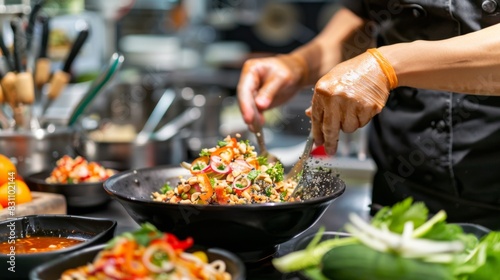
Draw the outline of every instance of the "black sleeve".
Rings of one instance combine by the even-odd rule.
[[[357,15],[361,17],[366,19],[368,18],[368,14],[366,6],[365,1],[361,0],[338,0],[339,4],[346,8],[350,10]]]

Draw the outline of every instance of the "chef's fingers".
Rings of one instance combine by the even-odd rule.
[[[278,75],[273,75],[265,80],[256,97],[255,101],[258,108],[264,110],[269,108],[276,95],[277,95],[280,89],[284,87],[285,82],[283,77]]]
[[[338,111],[326,111],[323,116],[323,124],[322,129],[324,140],[324,144],[325,152],[329,155],[335,155],[338,147],[339,136],[341,124],[339,117]]]
[[[311,109],[307,111],[311,113],[313,137],[317,146],[325,145],[325,150],[328,154],[333,155],[336,153],[341,125],[341,116],[342,114],[341,109],[336,98],[320,93],[316,91],[313,97]]]
[[[262,82],[260,73],[258,69],[259,67],[259,61],[251,59],[245,62],[242,71],[237,87],[237,92],[238,102],[243,118],[246,123],[250,125],[255,117],[255,112],[253,104],[255,101],[255,93],[258,92],[260,86]]]
[[[346,133],[351,133],[361,127],[359,116],[364,113],[363,112],[363,108],[362,108],[357,104],[349,104],[348,100],[343,99],[339,102],[341,102],[340,107],[344,108],[345,112],[345,113],[341,118],[341,130]]]
[[[318,106],[313,104],[311,112],[311,126],[313,139],[316,146],[320,146],[323,145],[324,141],[324,137],[322,129],[323,121],[323,116],[324,112],[322,108]]]

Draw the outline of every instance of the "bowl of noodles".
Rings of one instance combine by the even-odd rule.
[[[121,203],[132,218],[138,223],[149,222],[163,231],[171,232],[182,238],[192,236],[200,245],[226,249],[236,253],[246,261],[253,261],[262,257],[274,253],[278,245],[291,239],[308,229],[319,219],[331,203],[343,193],[346,187],[343,181],[333,172],[329,178],[318,183],[328,192],[304,199],[296,199],[291,194],[297,183],[295,179],[285,180],[283,168],[280,163],[268,163],[256,153],[255,149],[248,141],[228,136],[220,141],[213,147],[201,150],[200,157],[189,163],[181,163],[181,166],[161,166],[125,171],[111,177],[104,184],[104,188],[109,195]]]
[[[126,232],[117,236],[106,244],[91,247],[41,265],[31,271],[30,276],[31,280],[74,279],[159,279],[241,280],[245,279],[245,268],[241,260],[232,253],[225,250],[215,248],[203,249],[197,248],[193,238],[179,239],[174,234],[162,232],[152,225],[147,223],[141,225],[141,228],[133,232]]]

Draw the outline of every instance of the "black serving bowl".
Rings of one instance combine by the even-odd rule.
[[[47,280],[60,279],[61,275],[65,270],[85,265],[88,263],[92,262],[95,256],[107,245],[103,244],[101,245],[93,246],[57,259],[41,265],[32,270],[30,274],[30,280]],[[213,248],[211,249],[204,250],[208,258],[209,262],[216,260],[222,260],[226,265],[226,271],[231,274],[233,280],[245,280],[245,267],[239,258],[226,250]]]
[[[103,181],[97,182],[89,182],[72,184],[58,183],[48,183],[44,180],[50,176],[51,171],[44,171],[27,176],[24,180],[31,190],[43,192],[47,192],[61,194],[65,196],[68,208],[79,209],[96,207],[101,206],[110,201],[110,197],[106,193],[103,188]]]
[[[26,254],[17,254],[13,257],[5,254],[0,254],[0,270],[3,271],[1,279],[27,279],[30,271],[35,267],[43,263],[58,257],[87,247],[104,243],[112,238],[117,224],[116,221],[111,220],[67,215],[31,215],[4,221],[0,223],[0,242],[8,241],[10,236],[15,236],[15,238],[21,238],[29,236],[37,236],[66,237],[85,241],[73,246],[54,251]],[[7,270],[14,265],[15,273]],[[15,252],[15,243],[13,245]]]
[[[343,181],[336,176],[324,184],[333,191],[328,195],[309,199],[301,202],[291,202],[239,205],[208,205],[176,204],[153,201],[151,197],[152,192],[156,192],[168,181],[172,186],[176,186],[180,176],[189,177],[189,172],[180,167],[159,166],[157,167],[126,171],[113,176],[104,183],[104,189],[115,199],[119,201],[134,220],[138,223],[149,222],[162,231],[173,233],[181,238],[193,237],[196,243],[208,247],[222,248],[234,252],[246,262],[256,261],[275,252],[278,245],[291,239],[308,229],[318,220],[332,202],[343,193],[346,187]]]

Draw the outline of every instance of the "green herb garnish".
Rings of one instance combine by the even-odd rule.
[[[207,148],[204,148],[200,151],[199,156],[210,156],[210,153]]]
[[[284,169],[281,163],[280,162],[276,162],[275,164],[268,169],[266,171],[274,182],[278,182],[283,181],[284,177]]]
[[[223,147],[229,144],[228,143],[228,142],[221,140],[219,140],[217,144],[219,147]]]
[[[163,186],[160,190],[159,189],[160,193],[165,194],[169,191],[174,189],[168,184],[170,183],[166,182]]]
[[[248,179],[252,181],[256,179],[259,175],[262,172],[258,170],[253,170],[249,172],[247,176]]]
[[[261,165],[266,165],[268,164],[267,159],[267,157],[259,156],[258,155],[257,160],[260,166]]]

